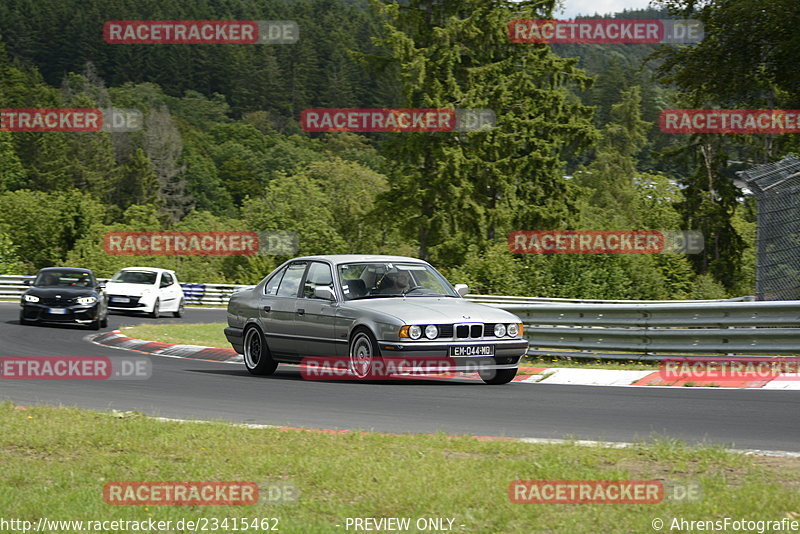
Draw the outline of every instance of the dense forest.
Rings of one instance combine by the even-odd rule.
[[[299,253],[391,253],[427,258],[455,282],[469,283],[473,292],[558,297],[672,299],[748,295],[754,292],[755,205],[733,182],[736,171],[797,152],[796,136],[763,134],[666,134],[658,130],[658,113],[667,108],[800,108],[796,59],[799,54],[796,0],[757,3],[753,0],[661,0],[657,10],[627,11],[606,18],[698,18],[705,24],[706,37],[699,45],[604,44],[516,44],[507,39],[506,24],[516,18],[551,18],[556,1],[448,0],[368,1],[354,0],[37,0],[0,0],[0,108],[132,108],[141,111],[145,127],[133,133],[0,133],[0,273],[30,273],[43,266],[68,264],[93,268],[100,277],[132,264],[174,268],[182,281],[254,283],[287,258],[278,256],[172,257],[106,256],[101,237],[109,231],[186,230],[292,231],[299,235]],[[511,230],[578,230],[645,229],[702,231],[706,250],[692,255],[513,255],[506,241]],[[300,41],[290,45],[114,45],[103,42],[102,27],[108,20],[293,20],[300,28]],[[492,108],[498,127],[487,131],[440,133],[306,133],[300,128],[299,115],[306,108]],[[751,20],[746,32],[738,21]]]

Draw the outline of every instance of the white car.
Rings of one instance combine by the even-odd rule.
[[[134,311],[148,313],[151,317],[158,318],[161,313],[170,312],[176,317],[183,317],[185,302],[184,293],[178,281],[174,271],[148,267],[128,267],[117,272],[107,283],[108,309],[115,311]]]

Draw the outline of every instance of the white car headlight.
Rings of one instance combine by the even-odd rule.
[[[508,324],[507,329],[508,336],[515,337],[519,334],[519,328],[517,324],[515,323],[511,323],[513,324]]]
[[[506,333],[506,327],[503,323],[499,323],[495,325],[494,330],[494,335],[497,337],[503,337]]]
[[[426,338],[431,339],[435,339],[438,335],[438,328],[434,325],[428,325],[425,329],[425,334]]]
[[[418,325],[413,325],[409,327],[409,336],[410,338],[415,340],[420,338],[422,334],[422,328]]]
[[[90,296],[86,297],[80,297],[76,299],[77,304],[82,305],[89,305],[93,304],[97,302],[97,298],[93,296]]]
[[[40,301],[40,297],[33,295],[27,295],[23,295],[24,302],[28,302],[35,303]]]

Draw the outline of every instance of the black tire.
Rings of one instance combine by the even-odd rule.
[[[101,328],[105,328],[108,327],[108,315],[106,312],[106,315],[102,318],[100,322],[100,326]]]
[[[263,376],[273,374],[278,366],[278,362],[274,361],[272,358],[262,333],[257,327],[253,326],[246,329],[244,335],[243,352],[244,362],[247,369],[251,374]]]
[[[153,311],[149,314],[151,318],[156,318],[156,319],[160,317],[160,302],[157,298],[154,304]]]
[[[173,316],[176,318],[180,318],[184,316],[185,306],[184,299],[181,299],[177,311],[173,312]]]
[[[378,344],[374,336],[370,330],[363,327],[358,327],[353,333],[350,340],[348,352],[348,371],[357,379],[370,379],[381,378],[383,367],[383,363]]]
[[[99,316],[89,324],[89,328],[92,330],[100,330],[102,321],[100,317]]]
[[[31,324],[32,323],[24,318],[24,313],[22,312],[20,312],[19,320],[19,324],[25,326],[26,326]]]
[[[512,369],[503,369],[480,371],[479,374],[481,378],[486,384],[495,385],[502,385],[511,382],[517,374],[518,368]]]

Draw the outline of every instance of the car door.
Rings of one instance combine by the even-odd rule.
[[[304,261],[291,262],[280,274],[280,279],[275,286],[271,281],[265,285],[265,294],[260,297],[259,310],[260,322],[264,331],[268,346],[273,356],[284,361],[294,361],[298,359],[299,350],[297,346],[296,333],[294,329],[295,323],[296,303],[308,262]],[[275,294],[266,294],[272,286]]]
[[[333,279],[331,266],[323,262],[315,261],[310,264],[303,282],[303,287],[300,298],[297,299],[295,311],[295,325],[294,330],[298,339],[299,357],[314,356],[332,357],[336,355],[335,322],[338,306],[337,302],[319,298],[314,296],[315,287],[330,287],[333,291]]]
[[[160,307],[165,311],[176,311],[179,306],[179,296],[176,290],[176,286],[174,278],[169,272],[162,272],[159,287],[159,291]]]

